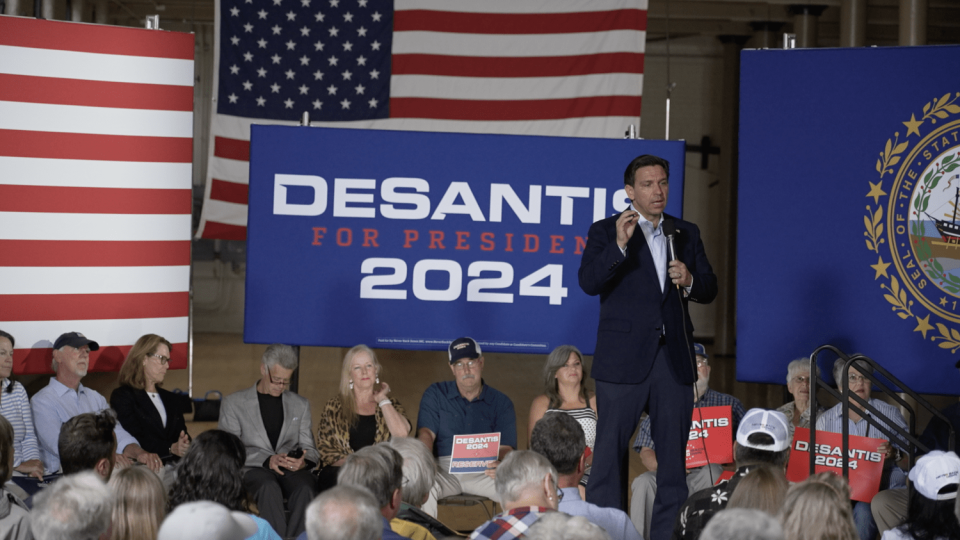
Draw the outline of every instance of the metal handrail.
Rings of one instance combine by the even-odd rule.
[[[815,473],[817,419],[818,415],[817,390],[822,388],[839,401],[842,405],[842,469],[844,478],[849,480],[849,414],[851,408],[871,425],[887,436],[893,444],[906,447],[909,469],[913,467],[915,456],[918,452],[926,453],[931,450],[916,437],[916,413],[913,407],[874,373],[878,372],[894,385],[945,423],[949,429],[948,446],[950,451],[954,451],[956,434],[952,424],[941,412],[875,361],[862,354],[856,354],[849,356],[836,347],[828,344],[816,348],[810,357],[810,375],[813,382],[810,399],[811,416],[809,466],[810,475]],[[871,388],[875,385],[883,392],[907,410],[909,414],[909,430],[905,430],[864,400],[849,390],[849,367],[858,361],[863,361],[870,365],[873,371],[869,373],[860,372],[871,383]],[[834,390],[819,376],[816,366],[817,356],[824,351],[831,351],[844,361],[844,367],[839,385],[841,391]],[[858,406],[850,403],[851,398]]]

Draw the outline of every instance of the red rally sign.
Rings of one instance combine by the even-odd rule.
[[[695,408],[692,416],[692,420],[686,452],[686,469],[704,466],[708,463],[724,464],[733,462],[733,432],[731,406],[722,406]]]
[[[849,480],[853,500],[868,502],[878,493],[882,473],[884,456],[876,449],[886,441],[879,439],[850,435],[848,456]],[[842,446],[842,434],[818,430],[817,437],[815,464],[815,472],[830,472],[842,476],[843,459]],[[790,482],[801,482],[809,476],[809,451],[810,429],[797,427],[795,431],[786,477]]]

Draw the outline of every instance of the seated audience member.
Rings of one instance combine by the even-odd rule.
[[[884,456],[884,472],[879,489],[901,488],[906,486],[906,474],[897,464],[904,456],[900,449],[891,443],[886,435],[857,412],[859,406],[850,398],[849,419],[849,434],[880,439],[886,441],[877,448],[877,452]],[[872,372],[869,364],[864,361],[857,361],[850,367],[848,383],[850,391],[865,401],[899,427],[906,430],[906,423],[898,408],[880,400],[871,398],[871,382],[861,374]],[[853,511],[854,519],[861,540],[874,540],[879,532],[871,513],[870,502],[855,502]],[[842,403],[839,403],[818,417],[815,429],[837,433],[842,432]],[[839,390],[841,390],[843,368],[845,361],[839,357],[834,364],[833,375]],[[892,431],[888,424],[878,419],[881,425]]]
[[[530,441],[531,450],[544,456],[556,469],[559,475],[558,486],[562,495],[557,509],[561,512],[575,516],[582,516],[601,527],[608,533],[613,540],[643,540],[626,513],[619,509],[599,507],[582,499],[578,486],[586,467],[585,448],[585,436],[581,425],[570,416],[561,412],[548,412],[534,427]]]
[[[778,515],[789,487],[789,483],[786,478],[783,467],[776,467],[769,464],[759,464],[743,477],[732,494],[726,507],[727,509],[738,508],[761,510],[773,516]]]
[[[51,474],[60,470],[60,457],[56,447],[62,425],[71,418],[81,413],[96,413],[109,408],[106,399],[99,393],[82,385],[81,380],[88,373],[90,352],[100,349],[98,343],[88,339],[79,332],[69,332],[58,337],[53,346],[52,366],[55,376],[49,380],[48,385],[36,393],[31,400],[32,411],[46,474]],[[142,449],[134,437],[118,424],[115,428],[118,453],[115,464],[121,468],[130,465],[132,460],[141,463],[158,473],[162,465],[160,458],[155,454]]]
[[[790,422],[791,427],[790,432],[792,441],[794,428],[798,427],[810,429],[810,394],[813,382],[812,377],[819,375],[819,367],[816,374],[811,375],[809,358],[798,358],[788,363],[787,388],[794,400],[785,404],[777,409],[785,415]],[[818,414],[824,410],[819,407]]]
[[[781,526],[774,517],[761,510],[741,508],[729,508],[716,514],[704,530],[701,536],[701,540],[784,540],[784,532]]]
[[[958,483],[960,479],[960,459],[954,452],[944,452],[935,450],[920,458],[908,476],[915,488],[910,497],[906,521],[901,525],[884,533],[881,540],[915,540],[960,539],[960,524],[953,511],[956,503]]]
[[[658,463],[651,431],[651,422],[649,414],[642,420],[639,432],[633,446],[634,450],[640,454],[641,460],[647,471],[634,479],[631,486],[632,496],[630,504],[630,517],[637,529],[646,538],[650,539],[654,502],[657,491],[656,474]],[[744,411],[742,403],[735,397],[709,389],[709,381],[711,370],[708,357],[703,344],[695,343],[694,348],[696,356],[698,377],[695,386],[694,407],[731,406],[732,433],[736,433]],[[722,467],[716,463],[706,466],[689,470],[686,478],[688,493],[692,494],[714,485],[722,472]]]
[[[203,500],[216,502],[235,512],[248,513],[247,494],[244,488],[241,473],[246,457],[246,451],[242,442],[236,435],[220,430],[211,430],[202,433],[194,439],[177,468],[177,475],[169,494],[169,509],[173,511],[167,520],[175,514],[178,507],[186,503]],[[280,538],[267,521],[259,517],[251,515],[257,526],[257,534],[249,538],[253,540],[279,540]]]
[[[896,488],[880,491],[871,502],[871,512],[881,533],[900,525],[907,517],[908,498],[906,488]],[[927,425],[919,439],[929,450],[950,451],[949,440],[951,426],[958,437],[956,442],[960,443],[960,401],[939,411],[947,418],[946,422],[938,417],[933,417]],[[960,360],[954,366],[960,369]]]
[[[37,540],[108,540],[113,504],[113,497],[108,486],[94,472],[82,472],[65,476],[42,490],[35,496],[35,502],[30,517],[33,537]]]
[[[610,540],[610,536],[599,526],[589,521],[584,516],[571,516],[562,512],[551,512],[543,515],[527,532],[524,536],[527,540]]]
[[[478,527],[470,536],[471,540],[510,540],[523,537],[528,529],[543,515],[548,512],[556,511],[559,502],[558,487],[558,473],[545,457],[533,451],[515,451],[509,453],[497,470],[496,479],[496,488],[504,511]]]
[[[320,494],[308,507],[306,513],[306,536],[308,540],[380,540],[383,529],[380,523],[382,517],[375,498],[367,489],[357,486],[339,485]]]
[[[845,479],[830,472],[823,472],[811,476],[802,482],[794,485],[789,489],[780,513],[778,517],[783,528],[785,540],[858,540],[857,531],[853,522],[850,500],[850,489]]]
[[[130,467],[118,471],[112,476],[108,484],[114,494],[114,504],[112,514],[111,540],[148,540],[156,538],[160,526],[166,514],[167,498],[163,484],[156,474],[143,467]]]
[[[373,350],[365,345],[357,345],[348,351],[343,359],[339,393],[327,402],[317,428],[317,448],[320,457],[319,492],[337,484],[337,474],[345,459],[349,454],[361,448],[386,441],[394,437],[407,437],[410,433],[411,425],[402,406],[396,399],[387,397],[390,390],[388,383],[379,381],[382,369]]]
[[[258,532],[258,525],[250,515],[239,511],[232,511],[221,504],[210,501],[197,501],[180,505],[169,514],[162,524],[158,533],[157,540],[243,540],[254,537]]]
[[[381,537],[386,540],[405,538],[392,530],[390,521],[395,517],[400,507],[403,479],[402,456],[387,444],[381,443],[363,448],[349,455],[341,468],[338,478],[338,486],[350,486],[364,488],[374,496],[380,511],[379,521],[382,527]],[[299,540],[303,540],[307,537],[302,534]]]
[[[264,351],[260,368],[261,379],[252,387],[227,396],[222,400],[219,428],[240,438],[247,449],[242,477],[244,486],[256,502],[261,516],[266,519],[282,538],[295,537],[304,531],[304,511],[316,493],[316,479],[310,471],[318,462],[319,456],[314,443],[310,404],[307,399],[288,391],[291,376],[298,365],[298,357],[289,345],[273,344]],[[285,514],[289,509],[289,520]]]
[[[417,436],[435,456],[439,457],[439,470],[428,500],[422,508],[434,518],[437,514],[437,500],[462,493],[484,496],[500,503],[494,481],[495,471],[489,470],[484,473],[449,474],[454,435],[500,432],[501,436],[499,455],[501,460],[516,447],[517,442],[515,410],[509,397],[484,383],[482,377],[484,362],[480,347],[473,338],[463,337],[453,341],[448,348],[448,359],[455,380],[435,383],[428,387],[421,399],[418,416]],[[499,462],[493,462],[490,467],[495,468]]]
[[[40,456],[40,450],[35,431],[32,412],[26,390],[19,382],[11,380],[13,365],[14,337],[8,333],[0,330],[0,414],[9,421],[13,429],[14,471],[42,480],[44,471]]]
[[[588,481],[593,449],[596,437],[597,415],[596,410],[596,396],[587,390],[586,381],[589,375],[583,365],[581,352],[574,345],[560,345],[547,356],[543,371],[543,379],[544,393],[533,400],[530,410],[528,422],[528,441],[532,436],[532,432],[536,423],[548,412],[560,412],[570,415],[579,422],[584,432],[586,445],[591,452],[586,461],[587,468],[580,482],[581,500]]]
[[[182,457],[189,445],[190,440],[183,414],[192,412],[192,402],[188,396],[173,393],[160,388],[169,365],[171,345],[165,338],[152,334],[141,336],[131,349],[119,373],[119,387],[114,390],[110,399],[111,406],[116,412],[121,426],[137,440],[143,449],[158,455],[166,461],[175,461]]]
[[[760,464],[769,464],[784,471],[790,455],[789,422],[781,412],[754,408],[745,414],[737,429],[734,453],[737,470],[733,477],[691,495],[681,508],[676,520],[672,537],[676,539],[689,540],[696,540],[715,513],[726,508],[731,496],[736,490],[742,479],[752,470]]]
[[[32,538],[30,530],[28,508],[19,498],[0,485],[0,538],[7,540],[28,540]],[[0,416],[0,484],[5,484],[11,477],[13,470],[13,456],[15,451],[14,438],[15,431],[11,424],[4,417]]]
[[[396,517],[391,523],[398,520],[410,522],[425,527],[435,538],[441,538],[458,535],[455,531],[421,510],[421,505],[428,499],[430,490],[433,486],[436,474],[437,464],[433,457],[423,444],[416,439],[407,437],[398,437],[390,440],[388,444],[400,454],[403,460],[403,485],[401,491],[401,507]],[[396,527],[392,527],[395,531],[406,537]]]
[[[97,413],[84,413],[73,417],[63,424],[58,440],[58,447],[63,473],[67,475],[85,471],[92,471],[101,477],[104,482],[108,481],[115,466],[116,450],[115,428],[116,421],[112,411],[107,409]]]

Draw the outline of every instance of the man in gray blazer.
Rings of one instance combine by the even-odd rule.
[[[222,403],[218,429],[235,434],[242,440],[246,448],[247,456],[243,471],[243,485],[256,501],[261,517],[268,521],[281,538],[293,538],[305,530],[305,509],[316,494],[316,481],[311,472],[320,458],[314,442],[310,405],[307,399],[287,391],[291,377],[298,364],[298,358],[291,346],[274,344],[268,347],[262,356],[261,379],[252,387],[227,396]],[[289,522],[285,516],[284,497],[290,512]]]

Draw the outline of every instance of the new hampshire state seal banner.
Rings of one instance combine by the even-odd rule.
[[[960,351],[960,71],[955,66],[960,46],[932,47],[745,51],[742,55],[738,251],[738,380],[783,383],[788,362],[826,343],[873,358],[918,392],[956,394],[960,377],[954,366]]]

